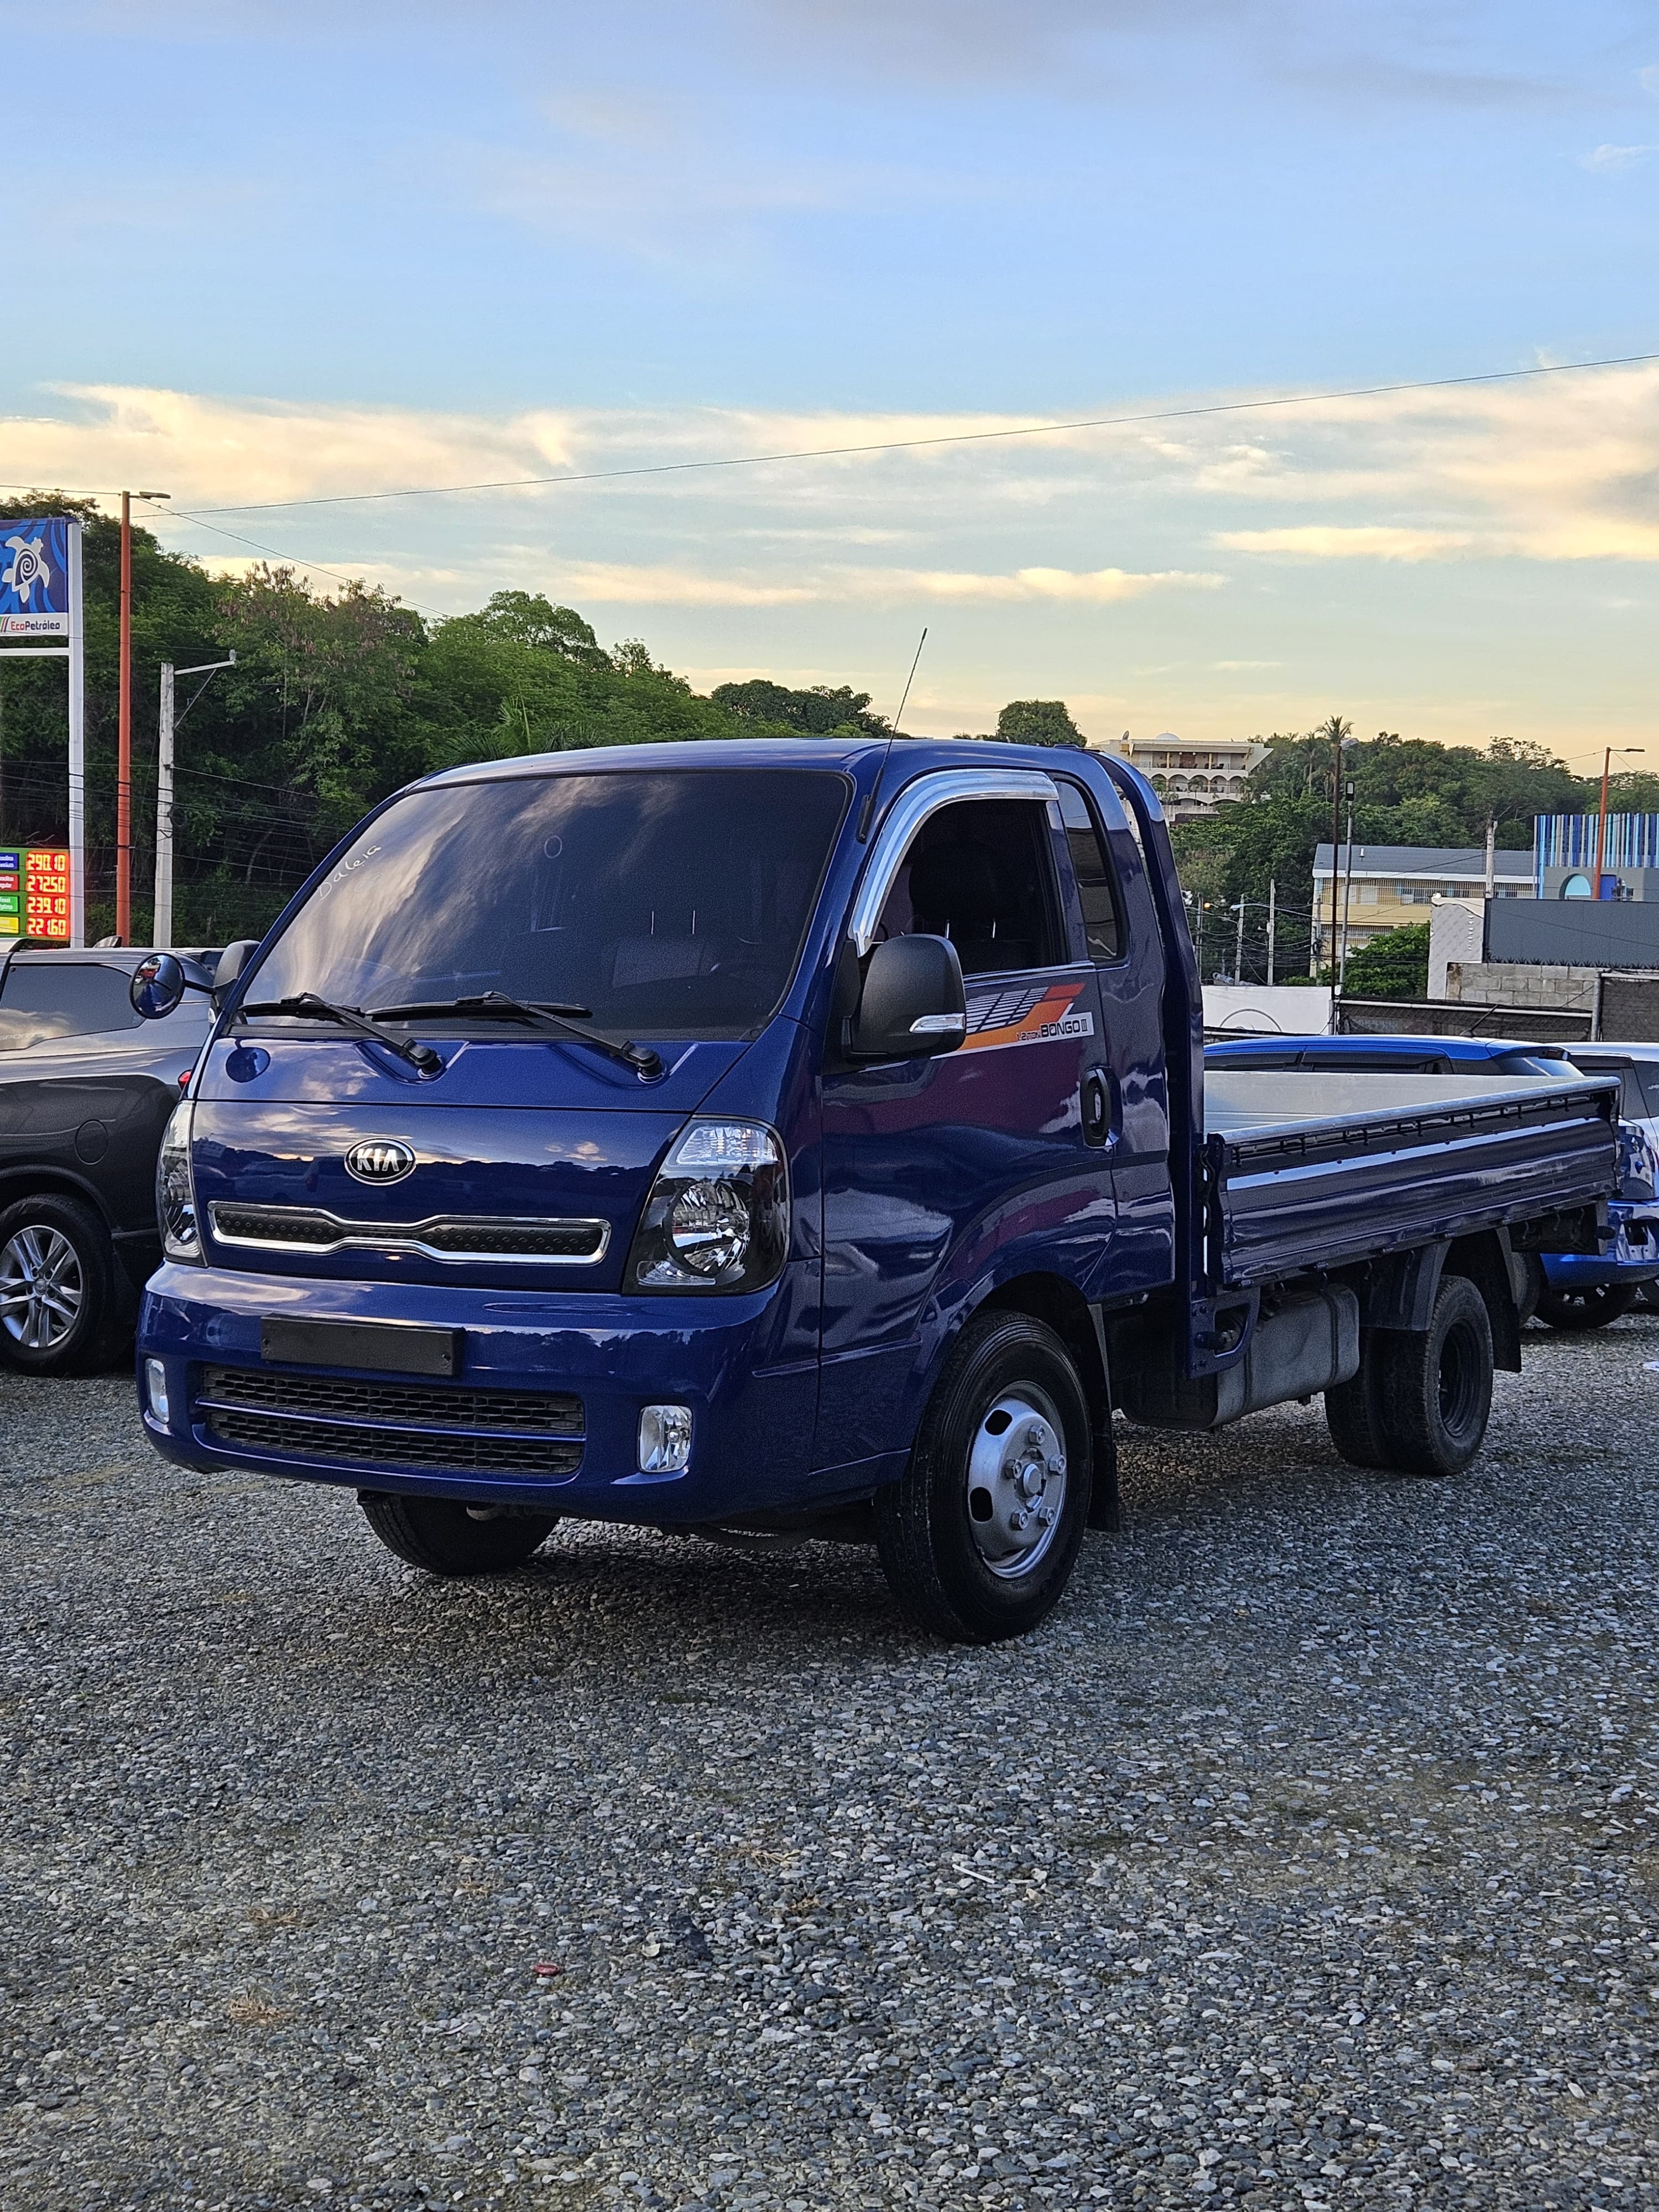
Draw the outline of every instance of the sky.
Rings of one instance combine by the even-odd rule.
[[[58,1],[52,9],[0,0],[10,140],[0,317],[0,477],[6,484],[169,490],[158,536],[218,568],[280,556],[314,577],[366,577],[439,616],[518,586],[578,606],[606,641],[635,635],[701,687],[744,675],[854,684],[890,713],[926,626],[907,728],[981,731],[1010,697],[1064,697],[1091,738],[1173,729],[1200,741],[1306,727],[1326,715],[1457,744],[1531,738],[1585,768],[1650,727],[1659,532],[1659,362],[1401,392],[1375,387],[1659,354],[1659,16],[1651,0],[613,0],[603,9],[515,1]],[[664,466],[1103,420],[1105,426],[710,469]],[[652,470],[508,490],[353,501],[346,494]]]

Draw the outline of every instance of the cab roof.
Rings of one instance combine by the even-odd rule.
[[[652,770],[727,767],[831,769],[850,772],[886,754],[891,746],[895,773],[904,779],[927,768],[981,765],[1054,769],[1092,757],[1080,749],[1044,747],[988,739],[908,737],[842,741],[803,736],[799,738],[724,738],[604,746],[520,756],[446,769],[405,787],[414,789],[558,774],[620,769]]]

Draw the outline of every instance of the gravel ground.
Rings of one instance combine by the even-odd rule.
[[[560,1531],[533,1569],[493,1586],[441,1586],[382,1553],[344,1494],[179,1473],[148,1454],[125,1381],[0,1383],[5,1433],[3,1911],[0,2203],[10,2212],[278,2207],[872,2207],[1646,2205],[1659,2197],[1659,1532],[1650,1487],[1658,1316],[1576,1340],[1530,1332],[1527,1378],[1502,1378],[1490,1449],[1468,1477],[1443,1485],[1364,1475],[1334,1460],[1317,1407],[1260,1417],[1212,1442],[1125,1433],[1126,1533],[1091,1538],[1067,1604],[1035,1638],[981,1653],[918,1646],[896,1626],[871,1558],[831,1547],[756,1557],[615,1530]]]

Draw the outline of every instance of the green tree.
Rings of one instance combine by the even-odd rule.
[[[995,734],[999,739],[1021,744],[1083,748],[1087,742],[1074,724],[1064,701],[1026,700],[1006,703],[999,713]]]
[[[1346,965],[1345,990],[1354,996],[1422,1000],[1427,994],[1430,934],[1429,924],[1416,924],[1387,930],[1350,951]]]
[[[718,685],[709,695],[714,702],[745,722],[806,734],[841,738],[881,737],[890,734],[885,717],[869,712],[871,695],[845,686],[816,685],[805,690],[789,688],[763,678]]]

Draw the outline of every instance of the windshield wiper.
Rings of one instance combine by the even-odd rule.
[[[423,1073],[437,1073],[443,1066],[442,1057],[429,1047],[413,1040],[400,1041],[386,1036],[362,1010],[336,1005],[308,992],[280,1000],[243,1004],[235,1010],[233,1019],[238,1022],[250,1016],[289,1016],[331,1020],[382,1045]]]
[[[590,1014],[588,1007],[551,1002],[526,1002],[496,991],[441,1002],[424,1002],[370,1009],[373,1020],[420,1019],[457,1014],[520,1020],[553,1030],[589,1045],[647,1078],[661,1073],[662,1063],[656,1051],[628,1040],[618,1043],[568,1018]]]

